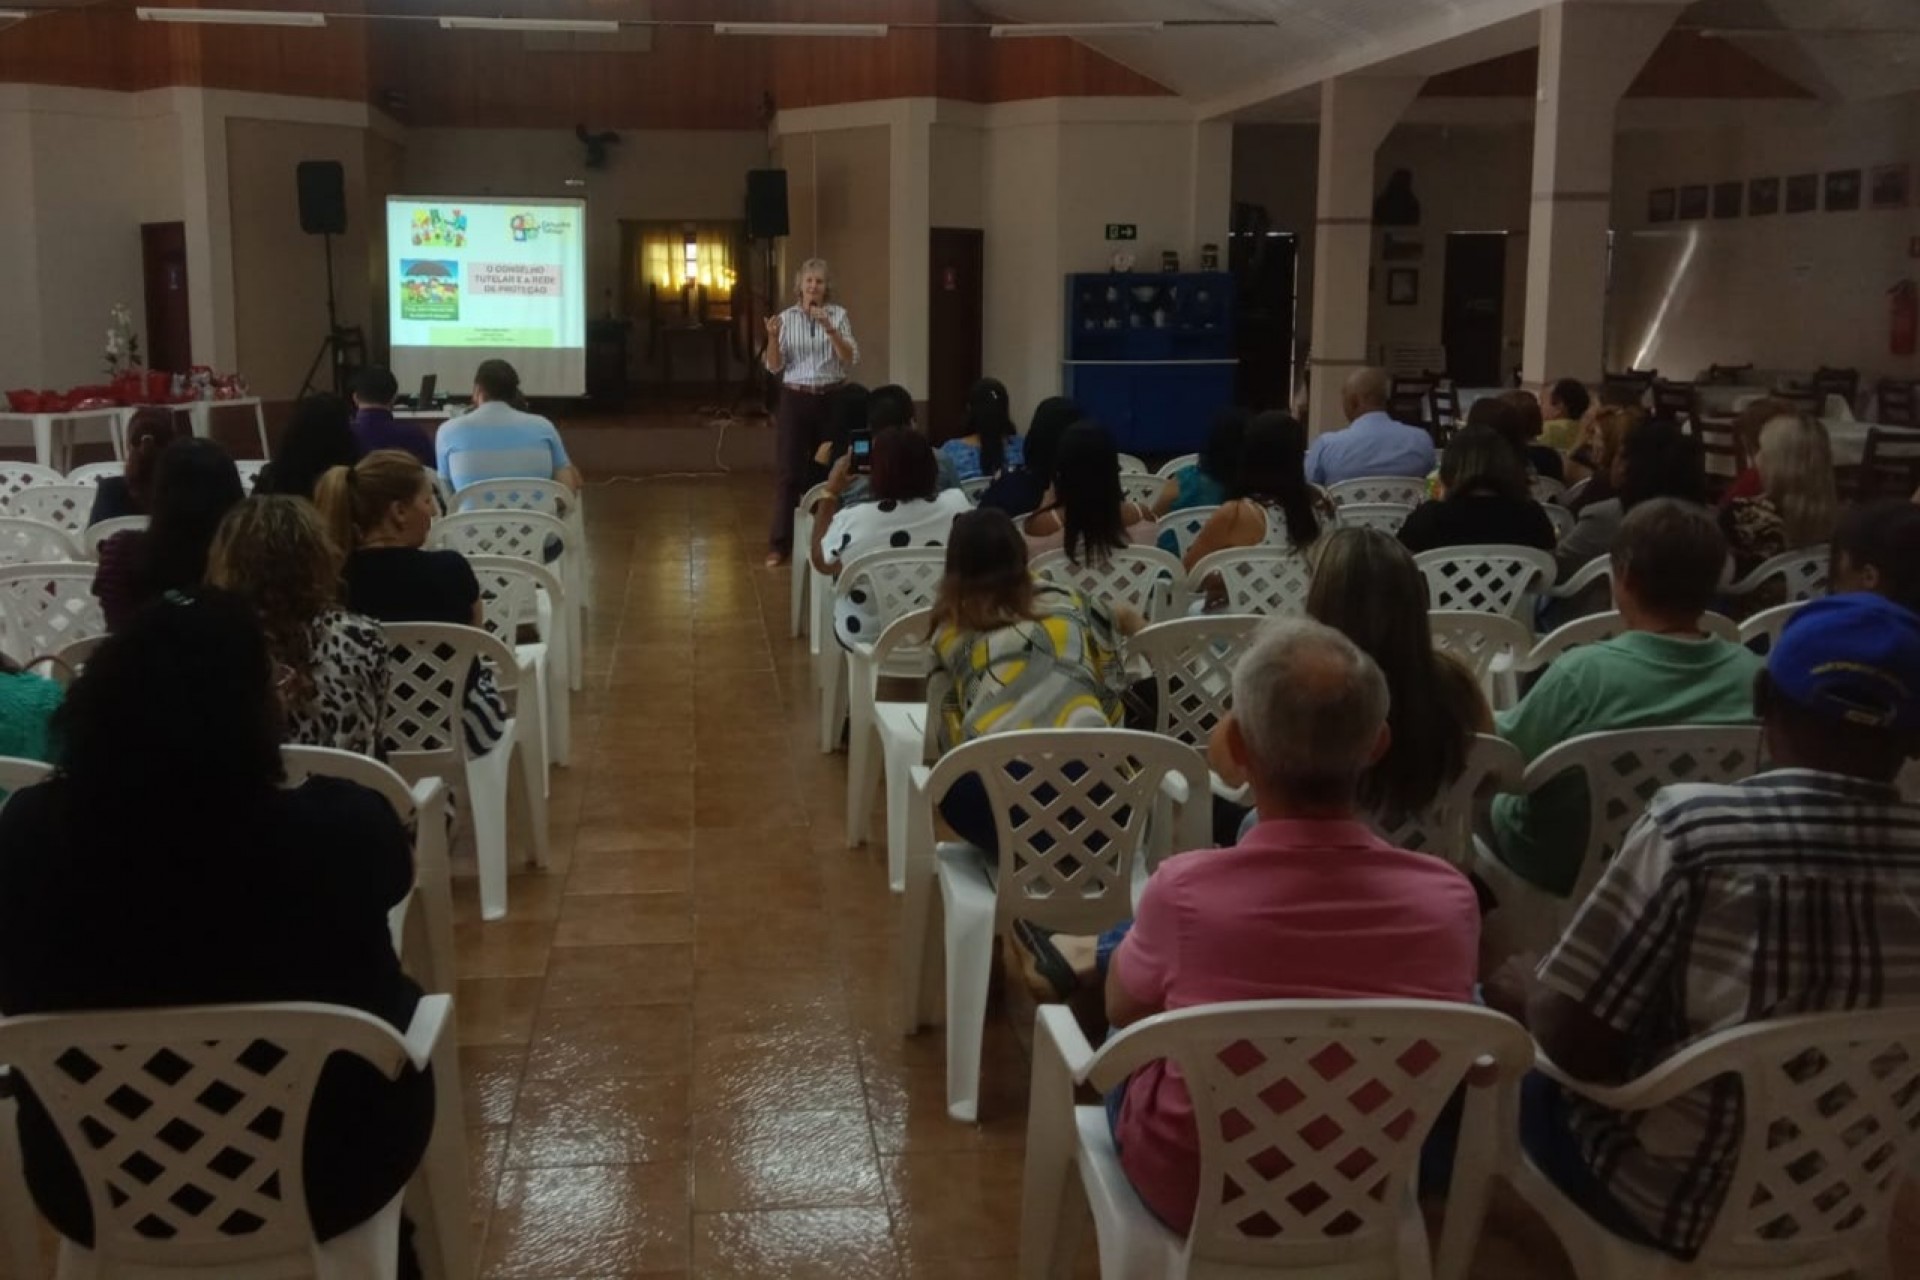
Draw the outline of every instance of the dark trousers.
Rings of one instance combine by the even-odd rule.
[[[812,455],[829,432],[832,396],[805,392],[782,386],[776,411],[776,463],[777,485],[769,535],[769,545],[775,552],[788,553],[793,551],[793,511],[805,493]]]

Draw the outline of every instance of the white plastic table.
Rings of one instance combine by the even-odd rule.
[[[270,453],[262,403],[259,397],[249,396],[225,399],[197,400],[170,404],[129,406],[119,411],[124,415],[121,425],[121,433],[123,437],[132,415],[142,409],[154,409],[188,414],[192,434],[197,438],[209,438],[212,411],[221,408],[252,408],[260,443],[262,460],[268,458]]]
[[[118,406],[98,409],[42,413],[0,412],[0,427],[17,423],[26,423],[31,430],[36,464],[64,471],[71,460],[71,450],[75,428],[86,421],[101,421],[106,424],[108,436],[117,458],[124,458],[123,411]],[[56,460],[55,424],[65,424],[64,438],[60,442]]]

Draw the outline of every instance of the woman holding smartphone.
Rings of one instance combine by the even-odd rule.
[[[796,275],[797,303],[766,319],[767,343],[763,357],[766,370],[782,379],[776,419],[777,485],[766,564],[771,568],[785,564],[792,553],[792,514],[802,494],[810,460],[830,427],[832,393],[845,382],[852,367],[858,363],[858,350],[845,309],[831,302],[828,263],[816,258],[803,263]]]

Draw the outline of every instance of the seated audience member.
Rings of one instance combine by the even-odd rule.
[[[186,438],[173,441],[162,449],[153,466],[151,517],[148,529],[118,533],[101,543],[92,591],[100,601],[109,630],[118,630],[142,607],[170,591],[191,590],[204,578],[208,549],[224,516],[245,497],[237,468],[225,450],[211,440]]]
[[[1306,459],[1307,479],[1323,486],[1357,478],[1395,476],[1425,478],[1435,467],[1435,447],[1427,431],[1395,421],[1387,412],[1391,383],[1384,368],[1364,368],[1349,376],[1343,388],[1342,407],[1350,425],[1315,438]]]
[[[1610,478],[1614,496],[1582,507],[1575,525],[1555,548],[1559,580],[1566,580],[1595,558],[1608,553],[1626,515],[1637,504],[1658,497],[1671,497],[1694,503],[1704,503],[1706,495],[1704,464],[1698,441],[1669,419],[1643,420],[1629,426],[1611,463]]]
[[[1225,745],[1252,785],[1260,822],[1237,846],[1178,854],[1164,861],[1149,879],[1130,930],[1115,930],[1105,986],[1107,1018],[1118,1029],[1157,1013],[1238,1000],[1406,998],[1469,1002],[1474,988],[1480,914],[1468,878],[1439,858],[1397,849],[1372,832],[1355,806],[1361,779],[1389,748],[1387,685],[1375,663],[1337,631],[1307,619],[1276,618],[1268,622],[1233,671],[1234,708],[1224,728]],[[1199,1193],[1199,1149],[1192,1103],[1178,1071],[1163,1061],[1137,1069],[1108,1104],[1123,1170],[1149,1209],[1174,1231],[1188,1230]]]
[[[49,725],[63,700],[63,687],[55,681],[21,668],[10,658],[0,654],[0,756],[47,762],[54,760]],[[0,801],[7,794],[0,790]]]
[[[1542,443],[1564,454],[1571,453],[1580,444],[1582,423],[1588,410],[1591,398],[1584,384],[1576,379],[1562,378],[1553,383],[1548,392],[1541,435]]]
[[[383,367],[371,366],[360,372],[353,395],[355,413],[351,426],[359,458],[379,450],[392,449],[406,452],[430,469],[436,462],[433,434],[418,422],[396,420],[393,405],[398,393],[398,383],[391,371]]]
[[[1005,385],[993,378],[981,378],[971,388],[966,402],[966,434],[940,445],[940,454],[952,464],[959,481],[998,475],[1005,466],[1019,467],[1023,461],[1023,443],[1010,417],[1010,401]]]
[[[908,431],[927,441],[926,432],[916,420],[911,392],[896,384],[886,384],[871,390],[866,401],[866,426],[874,437],[891,428]],[[854,474],[840,504],[843,510],[876,500],[868,475]],[[952,459],[931,447],[935,462],[938,488],[942,491],[960,490],[961,481]]]
[[[1180,468],[1168,479],[1153,502],[1153,513],[1158,517],[1176,511],[1225,503],[1232,484],[1233,473],[1251,415],[1244,409],[1231,405],[1216,412],[1206,443],[1197,461]]]
[[[1831,449],[1825,427],[1817,421],[1796,413],[1775,417],[1761,428],[1755,464],[1761,483],[1760,492],[1731,500],[1722,510],[1721,522],[1734,558],[1736,574],[1744,576],[1772,556],[1829,542],[1832,535],[1838,503]],[[1749,600],[1756,610],[1779,600]]]
[[[317,393],[295,402],[289,422],[279,440],[271,461],[259,474],[253,490],[255,494],[292,496],[310,499],[318,477],[333,466],[350,465],[358,455],[358,447],[351,426],[351,413],[346,401],[331,393]]]
[[[807,488],[824,483],[835,461],[848,450],[855,432],[866,428],[870,392],[863,384],[848,381],[828,392],[827,437],[817,446],[807,469],[806,482]]]
[[[505,360],[491,359],[482,362],[475,373],[472,409],[442,424],[435,437],[437,470],[456,491],[470,484],[499,479],[526,478],[555,480],[578,492],[583,478],[570,461],[557,430],[549,419],[527,412],[517,371]]]
[[[255,609],[278,673],[275,684],[281,697],[286,742],[376,755],[388,682],[388,646],[376,621],[340,608],[341,558],[311,502],[283,496],[253,497],[235,507],[222,522],[208,556],[207,583],[241,597]]]
[[[156,464],[160,454],[178,435],[171,409],[145,408],[133,412],[126,430],[124,472],[122,476],[103,476],[96,489],[88,520],[89,525],[116,518],[150,514]]]
[[[1439,480],[1443,497],[1423,503],[1409,515],[1399,531],[1399,541],[1414,553],[1445,547],[1486,544],[1517,545],[1552,551],[1556,537],[1550,520],[1529,493],[1524,465],[1510,441],[1486,425],[1470,425],[1455,433],[1443,452]]]
[[[987,733],[1023,729],[1120,725],[1124,677],[1117,642],[1122,631],[1137,629],[1139,617],[1123,610],[1118,620],[1103,602],[1085,597],[1071,587],[1034,578],[1028,570],[1028,546],[1005,513],[987,507],[955,517],[946,553],[946,569],[932,611],[930,637],[935,659],[951,679],[935,732],[943,752]],[[957,781],[939,805],[942,816],[964,840],[990,853],[997,851],[996,830],[984,783],[971,773]]]
[[[1873,592],[1920,613],[1920,506],[1903,499],[1884,499],[1848,509],[1837,522],[1831,544],[1828,593]]]
[[[1663,497],[1635,505],[1623,523],[1611,549],[1613,599],[1627,630],[1611,640],[1578,647],[1557,658],[1516,706],[1495,716],[1499,732],[1530,762],[1561,742],[1583,734],[1632,728],[1745,723],[1752,717],[1751,688],[1761,661],[1745,647],[1704,633],[1700,619],[1714,598],[1726,558],[1726,545],[1710,512],[1696,504]],[[1552,782],[1531,796],[1498,795],[1492,809],[1493,850],[1506,868],[1544,892],[1564,898],[1573,888],[1584,846],[1586,806],[1584,783],[1572,775]]]
[[[1306,431],[1298,421],[1283,413],[1269,412],[1256,415],[1247,425],[1227,502],[1205,524],[1184,555],[1184,566],[1191,570],[1202,558],[1217,551],[1262,545],[1283,547],[1307,554],[1320,535],[1323,518],[1305,474]]]
[[[1027,522],[1024,535],[1033,554],[1063,548],[1075,564],[1101,566],[1110,559],[1110,551],[1130,545],[1152,545],[1160,530],[1149,508],[1123,497],[1117,448],[1107,428],[1087,420],[1074,424],[1063,434],[1054,463],[1052,484],[1047,498]]]
[[[1771,769],[1732,785],[1681,784],[1658,792],[1567,931],[1534,973],[1529,959],[1510,963],[1487,983],[1487,1002],[1526,1023],[1546,1055],[1577,1079],[1605,1086],[1638,1079],[1707,1036],[1779,1017],[1920,1003],[1920,809],[1904,801],[1893,780],[1920,750],[1920,617],[1880,596],[1853,594],[1813,600],[1787,624],[1753,696]],[[1621,1237],[1685,1260],[1693,1260],[1721,1210],[1742,1147],[1738,1078],[1722,1075],[1648,1112],[1621,1113],[1577,1097],[1536,1072],[1523,1082],[1520,1138],[1536,1167],[1597,1222]]]
[[[1613,464],[1618,455],[1621,443],[1630,432],[1646,419],[1645,411],[1637,406],[1595,405],[1589,412],[1583,424],[1581,445],[1567,458],[1567,474],[1570,480],[1585,480],[1585,485],[1568,503],[1569,509],[1578,514],[1588,507],[1616,496],[1612,478]]]
[[[1742,448],[1748,462],[1718,499],[1723,508],[1738,499],[1756,496],[1763,492],[1764,486],[1757,464],[1762,428],[1778,417],[1799,415],[1800,410],[1793,402],[1774,396],[1765,396],[1750,402],[1736,414],[1728,430]]]
[[[1540,404],[1532,393],[1522,389],[1512,389],[1488,400],[1476,402],[1475,408],[1482,403],[1502,404],[1514,412],[1513,426],[1502,431],[1517,443],[1524,460],[1531,473],[1557,481],[1565,480],[1564,461],[1558,450],[1541,442],[1544,426]],[[1471,425],[1475,420],[1470,409],[1467,420]],[[1501,423],[1488,423],[1499,428]]]
[[[285,788],[273,667],[256,618],[243,603],[209,592],[145,610],[98,648],[56,719],[57,769],[49,782],[17,791],[0,811],[0,1011],[10,1016],[246,1002],[306,1001],[355,1007],[406,1031],[421,991],[402,971],[388,929],[387,911],[405,897],[413,882],[411,839],[383,797],[352,783],[322,777]],[[363,1222],[400,1193],[425,1150],[434,1116],[432,1075],[406,1067],[394,1081],[370,1064],[344,1053],[329,1057],[318,1078],[305,1132],[305,1207],[318,1238],[327,1240]],[[90,1247],[96,1224],[73,1157],[32,1089],[15,1073],[20,1148],[33,1201],[64,1238]]]
[[[1072,401],[1062,397],[1049,397],[1036,406],[1023,442],[1023,460],[1020,466],[1008,466],[983,492],[977,505],[999,509],[1012,517],[1028,515],[1039,507],[1051,484],[1060,441],[1067,429],[1081,419],[1080,411]]]
[[[349,468],[336,468],[321,477],[315,499],[336,548],[351,548],[343,565],[347,610],[383,622],[435,622],[481,627],[485,618],[478,579],[459,551],[422,549],[438,507],[430,474],[413,456],[398,450],[379,450]],[[500,742],[508,715],[490,667],[477,663],[470,669],[463,717],[468,748],[472,755],[485,755]]]

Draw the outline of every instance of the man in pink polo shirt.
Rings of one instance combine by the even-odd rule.
[[[1219,1002],[1283,998],[1345,999],[1410,998],[1468,1001],[1475,981],[1480,915],[1468,878],[1440,859],[1390,846],[1355,815],[1357,778],[1388,748],[1387,688],[1377,665],[1338,631],[1307,619],[1270,621],[1244,654],[1234,673],[1234,709],[1225,729],[1226,745],[1252,785],[1259,822],[1235,847],[1190,852],[1165,860],[1148,882],[1134,924],[1110,959],[1104,1001],[1115,1029],[1160,1012]],[[1189,1096],[1176,1068],[1162,1061],[1137,1070],[1113,1111],[1122,1167],[1148,1207],[1171,1228],[1189,1228],[1198,1191],[1199,1143]]]

